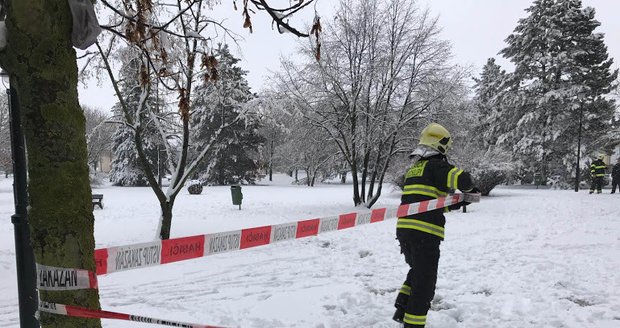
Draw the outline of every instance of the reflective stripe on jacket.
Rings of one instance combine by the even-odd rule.
[[[401,199],[401,204],[409,204],[447,196],[449,192],[458,189],[464,191],[470,191],[473,187],[472,180],[470,174],[450,164],[443,155],[437,155],[420,159],[409,168],[405,176],[405,183]],[[445,218],[441,209],[430,211],[399,218],[397,224],[397,229],[412,229],[424,232],[438,237],[444,239],[444,232]]]
[[[594,161],[593,161],[590,167],[591,176],[596,177],[601,177],[605,176],[605,171],[606,167],[605,163],[602,160],[598,159]]]

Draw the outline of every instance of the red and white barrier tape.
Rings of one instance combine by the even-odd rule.
[[[61,268],[42,265],[37,263],[36,265],[37,275],[37,288],[40,290],[50,290],[54,291],[67,290],[90,289],[88,288],[98,289],[96,273],[86,270],[80,269],[75,269]]]
[[[465,199],[466,194],[454,194],[456,195],[410,204],[402,205],[397,208],[384,208],[374,209],[369,212],[355,212],[328,217],[232,231],[193,236],[99,249],[95,250],[96,274],[98,275],[153,266],[196,258],[236,250],[254,247],[282,241],[312,236],[334,230],[340,230],[364,224],[379,222],[387,219],[396,218],[443,208],[460,202]],[[475,193],[470,201],[475,202]]]
[[[147,323],[176,327],[197,328],[224,328],[218,326],[195,324],[166,320],[134,315],[108,311],[87,309],[75,306],[39,301],[39,311],[44,312],[74,317],[108,319],[113,319]]]
[[[355,212],[335,216],[253,228],[144,243],[95,250],[97,275],[164,264],[236,250],[254,247],[287,240],[311,236],[330,231],[347,229],[359,225],[383,221],[387,219],[401,217],[443,208],[464,201],[479,202],[479,195],[456,194],[448,197],[411,204],[402,205],[397,208],[383,208],[375,209],[370,212]],[[80,269],[70,269],[54,267],[37,264],[37,285],[40,290],[56,290],[54,291],[97,288],[97,279],[95,273]],[[223,328],[215,326],[186,323],[101,310],[95,310],[62,304],[39,301],[39,311],[44,312],[75,317],[123,320],[178,327],[197,328]]]

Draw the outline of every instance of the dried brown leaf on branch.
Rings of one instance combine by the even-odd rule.
[[[189,112],[189,100],[187,96],[187,90],[184,88],[180,88],[179,91],[179,97],[178,95],[179,103],[179,112],[181,117],[184,122],[188,122],[189,120],[190,113]]]
[[[125,34],[127,38],[130,43],[135,43],[138,39],[139,41],[139,36],[136,29],[135,25],[132,21],[128,21],[125,27]]]
[[[217,68],[216,69],[215,67],[210,70],[211,80],[214,80],[212,81],[217,82],[219,79],[219,74]]]
[[[311,29],[310,34],[314,34],[318,39],[320,32],[322,32],[322,27],[320,23],[320,18],[319,16],[315,16],[312,28]]]
[[[143,8],[140,2],[138,5],[138,10],[136,16],[137,20],[135,24],[135,33],[137,34],[138,40],[136,41],[141,41],[145,39],[146,35],[146,28],[148,21],[149,14],[147,9]]]
[[[219,79],[219,75],[217,69],[218,62],[215,56],[203,53],[201,60],[201,69],[207,69],[203,75],[203,80],[205,84],[211,81],[215,82]]]
[[[208,55],[207,58],[206,66],[210,71],[210,77],[212,81],[217,82],[219,79],[219,73],[217,68],[218,64],[218,62],[214,55]]]
[[[251,34],[252,32],[253,34],[253,30],[251,21],[250,16],[246,14],[246,15],[243,26],[245,28],[249,28]]]
[[[253,31],[251,19],[249,13],[248,4],[248,0],[244,0],[244,9],[242,14],[244,17],[244,22],[243,27],[245,28],[249,28],[251,34]]]
[[[208,58],[207,54],[203,53],[201,57],[201,62],[200,67],[201,69],[205,69],[206,68],[208,64],[207,65]]]
[[[159,35],[157,31],[153,29],[151,30],[149,30],[149,38],[151,41],[153,48],[158,49],[156,48],[161,48],[160,45]]]
[[[207,56],[207,60],[206,67],[212,69],[216,69],[218,64],[218,62],[215,56],[211,55],[209,56]]]
[[[150,81],[146,66],[143,63],[140,68],[140,82],[141,86],[145,86],[149,84]]]
[[[152,11],[153,5],[151,0],[139,0],[139,2],[138,7],[141,8],[146,11]]]
[[[143,43],[147,36],[147,29],[149,18],[152,14],[153,6],[152,0],[124,0],[123,4],[126,12],[132,14],[133,19],[129,19],[125,27],[125,33],[127,38],[130,43]],[[133,6],[135,1],[135,7]]]
[[[317,14],[315,16],[312,28],[311,27],[310,35],[314,35],[315,37],[316,46],[315,57],[317,61],[320,60],[321,53],[320,48],[321,50],[320,34],[322,31],[322,27],[320,23],[320,18]]]
[[[168,63],[168,58],[169,60],[168,54],[165,48],[163,47],[160,48],[160,53],[162,61],[164,64]]]

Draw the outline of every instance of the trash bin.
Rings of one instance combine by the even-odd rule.
[[[243,197],[241,189],[241,186],[237,185],[233,185],[232,187],[231,185],[231,193],[233,205],[237,205],[239,206],[239,210],[241,209],[241,205]]]
[[[537,174],[534,174],[534,183],[537,187],[538,190],[538,186],[543,185],[544,183],[543,175],[539,173],[535,173]]]

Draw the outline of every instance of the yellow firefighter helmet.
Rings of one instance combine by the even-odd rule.
[[[450,148],[452,144],[452,139],[449,131],[439,124],[435,123],[431,123],[425,127],[421,133],[419,144],[428,146],[436,150],[445,155]]]

